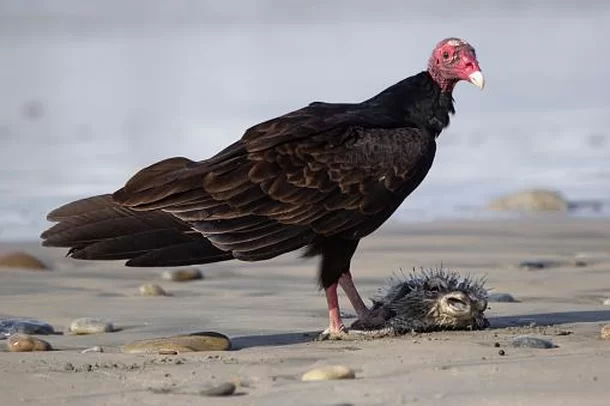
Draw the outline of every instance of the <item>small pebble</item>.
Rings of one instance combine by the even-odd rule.
[[[610,339],[610,324],[606,324],[608,325],[604,325],[601,329],[601,338],[604,339]]]
[[[350,379],[355,379],[355,372],[351,369],[345,366],[339,365],[334,365],[332,366],[327,366],[314,369],[310,370],[302,376],[302,381],[314,381],[327,380]]]
[[[0,268],[28,269],[31,270],[44,270],[49,268],[39,260],[33,256],[29,254],[21,252],[14,252],[12,253],[8,253],[0,256]]]
[[[158,354],[161,355],[178,355],[178,352],[175,350],[167,350],[161,349],[163,350],[159,350]]]
[[[510,303],[512,303],[517,302],[513,296],[511,294],[507,293],[493,293],[488,295],[487,300],[489,302]]]
[[[203,279],[203,274],[199,269],[195,268],[186,268],[184,269],[180,269],[164,271],[161,275],[161,278],[165,280],[178,282],[182,281],[186,281]]]
[[[10,318],[4,319],[0,318],[0,337],[7,337],[14,333],[32,334],[47,335],[55,333],[53,326],[45,322],[37,320],[31,319]]]
[[[494,345],[494,347],[499,348],[501,346],[499,342],[495,342]]]
[[[100,353],[104,352],[102,347],[98,346],[95,346],[88,348],[81,351],[82,354],[88,353],[92,353],[92,352],[96,353]]]
[[[543,349],[554,348],[556,347],[551,341],[531,336],[519,336],[515,337],[512,341],[512,345],[515,347],[526,348],[539,348]]]
[[[557,262],[548,260],[530,260],[528,261],[522,261],[519,265],[520,268],[528,270],[537,270],[560,266]]]
[[[164,289],[160,286],[156,284],[144,284],[139,287],[139,291],[140,295],[145,296],[168,296],[168,295]]]
[[[69,330],[71,333],[80,335],[102,333],[107,332],[111,332],[115,331],[114,325],[111,322],[99,319],[84,317],[72,321],[70,325]]]
[[[8,342],[7,347],[9,351],[14,352],[21,352],[44,351],[48,351],[52,350],[51,344],[43,340],[30,336],[26,334],[17,333],[12,335],[8,338]]]
[[[121,347],[122,352],[129,353],[147,353],[151,354],[168,353],[197,352],[200,351],[225,351],[231,349],[231,343],[228,337],[219,333],[213,332],[201,332],[185,335],[135,341],[127,344]]]
[[[236,389],[236,385],[229,382],[227,382],[205,390],[200,391],[200,395],[204,396],[208,396],[212,397],[213,396],[217,397],[224,396],[230,396],[234,393]]]
[[[610,306],[610,298],[605,299],[603,301],[603,305],[605,305]]]
[[[502,349],[501,348],[498,352],[498,353],[500,356],[504,356],[506,354],[504,350]]]

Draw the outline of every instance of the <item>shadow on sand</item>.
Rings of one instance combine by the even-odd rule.
[[[601,311],[587,311],[565,312],[550,313],[530,314],[497,317],[489,318],[490,324],[490,328],[500,328],[526,326],[533,322],[541,326],[574,323],[601,322],[606,322],[610,321],[610,310],[605,310]]]
[[[510,327],[521,327],[528,326],[532,323],[541,326],[566,324],[575,323],[600,322],[610,322],[610,310],[602,311],[587,311],[567,312],[528,314],[510,316],[494,317],[489,319],[490,323],[489,329],[498,329]],[[254,347],[280,346],[305,343],[314,341],[316,337],[320,334],[320,330],[316,332],[303,332],[241,336],[232,338],[233,350],[239,350]]]
[[[233,351],[253,347],[280,346],[304,343],[314,341],[321,332],[320,330],[315,332],[302,332],[273,334],[268,334],[241,336],[231,338],[232,346]]]

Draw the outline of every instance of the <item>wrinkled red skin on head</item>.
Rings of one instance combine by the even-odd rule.
[[[457,39],[447,39],[439,43],[435,48],[429,60],[428,66],[428,70],[433,78],[443,90],[451,91],[455,85],[459,80],[469,80],[469,75],[476,71],[481,71],[474,48],[465,41]]]

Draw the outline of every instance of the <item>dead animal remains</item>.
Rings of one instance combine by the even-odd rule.
[[[438,269],[414,271],[408,275],[401,274],[390,278],[388,284],[373,301],[372,311],[378,316],[376,320],[383,319],[383,323],[371,324],[366,321],[357,320],[351,327],[351,332],[369,336],[399,335],[411,332],[425,332],[443,330],[475,330],[487,328],[490,324],[483,314],[487,307],[487,293],[482,279],[473,279],[469,277],[462,277],[456,272]]]

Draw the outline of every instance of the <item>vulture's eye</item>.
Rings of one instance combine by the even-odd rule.
[[[449,54],[446,50],[444,53],[443,51],[443,57],[444,59],[448,59],[449,58]]]

